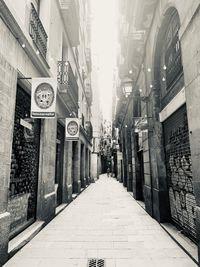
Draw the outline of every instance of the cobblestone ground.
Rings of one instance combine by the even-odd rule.
[[[9,261],[3,266],[8,267],[71,267],[75,266],[82,267],[87,267],[88,258],[105,258],[106,267],[190,267],[197,266],[187,255],[168,235],[160,226],[157,222],[150,217],[137,203],[125,189],[124,187],[113,178],[108,178],[103,174],[96,183],[92,184],[61,213],[54,219],[33,239]]]

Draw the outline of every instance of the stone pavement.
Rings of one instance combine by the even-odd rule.
[[[189,267],[197,266],[187,255],[168,235],[155,220],[150,217],[126,191],[124,187],[113,178],[108,178],[103,174],[96,183],[92,184],[62,212],[54,219],[34,238],[12,258],[3,267],[87,267],[87,258],[105,258],[106,267]]]

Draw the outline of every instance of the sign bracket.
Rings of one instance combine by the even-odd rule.
[[[18,80],[25,80],[23,79],[29,80],[33,78],[31,77],[17,77]]]

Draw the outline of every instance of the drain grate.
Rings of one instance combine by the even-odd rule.
[[[88,259],[88,263],[87,267],[105,267],[105,260],[103,259],[91,258],[93,259]]]

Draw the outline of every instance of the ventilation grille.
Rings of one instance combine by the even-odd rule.
[[[105,260],[103,259],[99,259],[91,258],[93,259],[88,259],[88,263],[87,267],[105,267]]]

